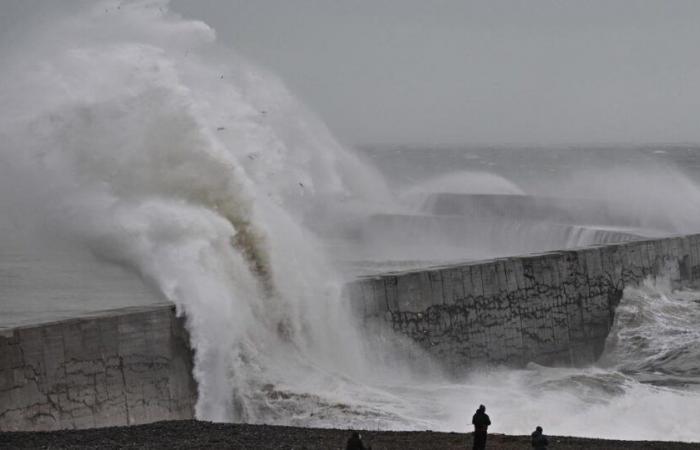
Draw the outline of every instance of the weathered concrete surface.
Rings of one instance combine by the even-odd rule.
[[[369,328],[383,323],[416,341],[456,373],[480,363],[518,365],[532,361],[547,364],[579,365],[593,362],[601,352],[624,287],[636,283],[649,276],[668,275],[677,283],[696,284],[700,281],[700,235],[631,242],[449,266],[362,279],[348,286],[352,303]],[[183,322],[175,316],[172,304],[120,309],[71,320],[0,330],[0,430],[44,430],[134,424],[162,420],[192,418],[197,389],[192,377],[192,354]]]
[[[379,322],[388,323],[393,329],[415,340],[453,371],[461,372],[478,363],[520,365],[531,361],[546,364],[579,365],[594,362],[601,353],[624,287],[639,282],[649,276],[668,274],[675,282],[694,283],[700,279],[700,235],[640,241],[487,261],[365,278],[349,285],[349,292],[357,312],[371,328]]]
[[[196,397],[196,386],[192,378],[192,353],[189,347],[189,338],[181,320],[175,317],[173,304],[126,308],[92,316],[0,331],[0,430],[46,430],[136,424],[169,419],[188,419],[193,417],[193,407]]]

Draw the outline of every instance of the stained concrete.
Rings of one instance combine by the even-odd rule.
[[[0,430],[46,430],[138,424],[162,420],[192,418],[197,388],[192,378],[192,354],[187,333],[181,319],[176,317],[173,304],[126,308],[73,319],[0,331]]]
[[[521,365],[531,361],[544,364],[583,365],[595,361],[601,352],[624,288],[653,276],[669,276],[677,284],[697,284],[700,279],[700,235],[633,242],[438,267],[417,271],[399,272],[361,279],[348,285],[349,301],[366,327],[373,330],[388,327],[413,339],[454,372],[463,372],[479,364]],[[192,356],[185,327],[170,304],[127,308],[64,321],[0,330],[0,430],[44,430],[134,424],[163,420],[192,418],[197,389],[192,378]]]
[[[382,323],[417,342],[451,370],[458,373],[480,364],[522,365],[531,362],[561,365],[585,365],[593,362],[600,356],[624,287],[638,283],[647,277],[669,275],[675,283],[694,284],[700,279],[700,234],[662,239],[639,241],[517,257],[504,258],[365,278],[351,284],[348,288],[355,310],[367,327],[375,332]]]

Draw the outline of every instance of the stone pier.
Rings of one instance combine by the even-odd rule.
[[[196,386],[192,378],[192,358],[187,333],[181,319],[176,317],[173,304],[126,308],[58,322],[0,330],[0,431],[27,430],[50,430],[70,428],[86,428],[137,424],[162,420],[193,418],[193,406],[196,399]]]
[[[459,373],[481,364],[521,365],[531,362],[559,365],[584,365],[594,362],[601,353],[624,288],[650,277],[667,276],[676,284],[695,285],[700,281],[700,235],[655,239],[467,263],[363,278],[348,284],[349,301],[368,330],[388,328],[411,338],[452,371]],[[192,355],[185,326],[170,303],[109,311],[72,319],[0,330],[0,430],[44,430],[136,424],[163,420],[192,418],[197,389],[192,376]]]
[[[593,363],[601,354],[624,288],[642,281],[647,277],[668,276],[677,284],[695,284],[700,278],[700,234],[652,240],[645,240],[524,256],[513,257],[369,277],[353,282],[348,288],[356,312],[366,325],[384,323],[397,332],[410,337],[451,370],[459,373],[481,364],[523,365],[529,362],[560,365],[583,365]]]

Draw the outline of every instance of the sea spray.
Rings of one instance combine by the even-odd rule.
[[[167,11],[167,1],[124,2],[95,3],[69,17],[57,13],[50,27],[37,36],[26,35],[29,54],[16,55],[2,95],[13,116],[2,119],[3,160],[19,174],[34,180],[34,198],[62,233],[86,244],[102,257],[131,266],[151,282],[186,315],[195,354],[195,378],[198,383],[197,417],[210,420],[266,420],[265,396],[281,379],[293,387],[295,380],[289,365],[325,367],[347,374],[362,367],[361,349],[340,301],[340,281],[330,267],[313,236],[300,225],[319,202],[352,203],[365,195],[382,196],[382,181],[374,181],[362,165],[330,138],[326,129],[302,110],[277,80],[215,46],[213,31],[200,22],[183,20]],[[211,62],[213,55],[227,57]]]

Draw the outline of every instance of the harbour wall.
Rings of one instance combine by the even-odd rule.
[[[463,373],[478,364],[518,366],[531,362],[550,365],[585,365],[594,362],[601,354],[625,286],[635,285],[648,277],[669,276],[674,284],[696,285],[700,277],[700,234],[651,240],[645,240],[460,264],[363,278],[348,285],[349,293],[354,309],[369,333],[380,333],[388,328],[412,339],[452,372]]]
[[[582,365],[594,362],[601,353],[624,288],[650,277],[667,276],[678,285],[696,285],[700,279],[700,235],[690,235],[475,262],[363,278],[348,284],[349,302],[368,333],[397,332],[412,339],[451,371],[463,372],[479,364],[521,365],[531,361],[543,364]],[[57,322],[0,330],[0,430],[45,430],[137,424],[163,420],[192,418],[197,388],[192,376],[193,355],[182,319],[177,317],[171,304],[120,309]]]
[[[164,420],[192,419],[197,387],[192,378],[192,354],[187,333],[181,318],[177,318],[172,303],[151,306],[127,308],[51,323],[0,330],[0,431],[27,430],[31,431],[128,425]]]

